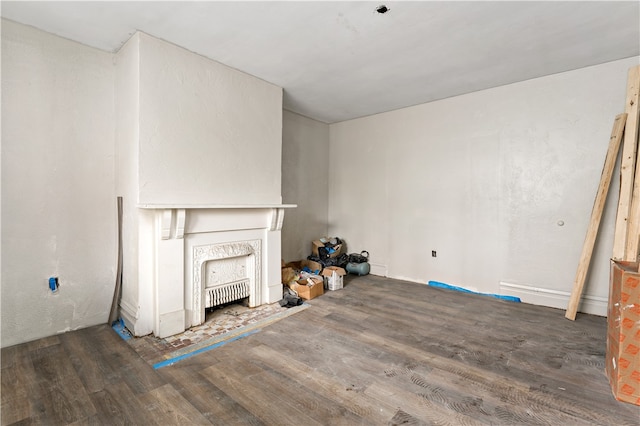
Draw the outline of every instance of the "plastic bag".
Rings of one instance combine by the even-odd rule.
[[[363,263],[368,262],[369,254],[367,251],[363,251],[359,254],[353,253],[349,255],[348,263]]]

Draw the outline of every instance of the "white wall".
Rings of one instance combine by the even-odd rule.
[[[282,233],[282,255],[285,262],[304,259],[311,254],[311,241],[327,235],[328,225],[328,165],[330,161],[329,152],[329,126],[325,124],[288,111],[283,111],[282,161],[282,194],[284,203],[298,204],[298,208],[286,210]]]
[[[500,293],[500,281],[570,293],[600,177],[614,117],[623,111],[627,70],[638,63],[637,57],[518,83],[377,115],[330,125],[329,202],[329,233],[342,236],[349,242],[350,251],[369,250],[374,272],[422,283],[433,280],[486,292]],[[606,300],[608,289],[608,272],[616,205],[610,201],[607,206],[591,271],[585,290],[586,294]],[[604,314],[602,302],[594,313]],[[617,194],[616,178],[611,194]],[[431,257],[431,250],[437,250],[437,258]]]
[[[2,311],[2,347],[8,346],[69,330],[107,322],[114,288],[116,259],[116,202],[114,188],[114,112],[112,55],[9,21],[2,20]],[[58,275],[61,287],[56,295],[49,292],[48,279]]]
[[[145,34],[140,34],[140,123],[139,202],[146,204],[280,204],[281,198],[282,89],[264,81]]]

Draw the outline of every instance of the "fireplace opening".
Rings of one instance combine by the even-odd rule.
[[[246,254],[246,255],[210,260],[205,263],[204,297],[205,303],[205,309],[225,304],[249,297],[251,293],[251,279],[248,272],[252,268],[253,254]]]
[[[206,321],[207,310],[215,307],[246,300],[247,307],[255,307],[262,304],[261,261],[261,240],[250,240],[193,246],[194,260],[193,289],[194,293],[191,325],[199,325]]]

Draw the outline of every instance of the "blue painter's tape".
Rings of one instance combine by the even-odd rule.
[[[224,341],[219,342],[192,352],[169,359],[160,362],[153,365],[153,369],[157,369],[175,364],[177,362],[188,358],[193,356],[216,348],[228,343],[261,331],[261,329],[257,329],[239,335]]]
[[[112,327],[115,332],[125,341],[131,339],[132,336],[131,336],[130,332],[126,329],[122,319],[118,319],[117,321],[113,323]]]
[[[433,287],[447,289],[467,293],[475,294],[479,295],[492,297],[504,300],[520,303],[521,299],[518,297],[502,295],[475,292],[461,287],[454,286],[447,284],[439,282],[433,281],[429,281],[428,285]]]

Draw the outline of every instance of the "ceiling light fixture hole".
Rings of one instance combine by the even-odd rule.
[[[381,5],[377,7],[376,10],[377,13],[382,14],[386,13],[391,10],[385,5]]]

